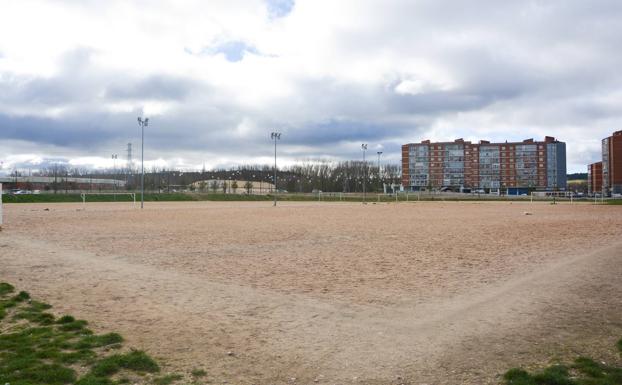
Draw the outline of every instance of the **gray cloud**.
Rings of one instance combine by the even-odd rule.
[[[125,79],[122,81],[114,80],[106,87],[105,96],[108,100],[140,100],[145,99],[183,101],[191,94],[194,89],[200,88],[198,82],[189,78],[178,77],[162,75],[155,75],[140,79]]]

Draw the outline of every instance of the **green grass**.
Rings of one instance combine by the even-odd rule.
[[[274,195],[250,195],[242,193],[236,194],[210,193],[187,193],[178,192],[174,193],[146,193],[143,199],[147,202],[180,202],[203,201],[270,201],[274,199]],[[45,193],[43,194],[3,195],[4,203],[82,203],[81,194]],[[498,196],[485,195],[481,197],[474,195],[455,196],[429,195],[424,193],[421,197],[421,201],[444,201],[448,202],[457,201],[528,201],[529,197],[503,196]],[[100,202],[131,202],[132,198],[128,195],[116,195],[89,193],[87,197],[87,203]],[[363,193],[353,195],[347,194],[340,197],[340,193],[322,193],[321,202],[363,202]],[[278,201],[319,201],[316,194],[283,193],[278,195]],[[371,204],[378,203],[378,194],[370,191],[367,195],[366,201]],[[380,202],[390,203],[396,201],[393,195],[380,195]],[[418,193],[410,193],[408,198],[410,202],[419,201]],[[408,199],[405,194],[399,194],[398,202],[404,202]],[[609,200],[608,203],[614,205],[622,205],[622,200]],[[557,198],[561,202],[568,202],[569,199]],[[136,200],[140,201],[140,193],[136,193]],[[551,200],[536,199],[540,202]],[[584,201],[590,203],[589,199]]]
[[[191,371],[191,375],[194,377],[203,377],[207,375],[207,373],[205,370],[201,369],[194,369]]]
[[[519,368],[512,369],[505,373],[504,380],[506,385],[618,385],[622,384],[622,368],[596,362],[592,359],[583,357],[578,357],[571,366],[558,365],[554,365],[535,373],[531,373]],[[622,354],[622,339],[617,344],[618,351]]]
[[[4,296],[7,294],[14,292],[14,290],[15,290],[13,286],[7,283],[1,282],[0,285],[0,296]]]
[[[165,201],[169,202],[186,201],[269,201],[273,197],[262,195],[228,194],[216,193],[218,194],[174,193],[163,193],[159,194],[151,193],[146,193],[143,199],[148,202]],[[3,195],[3,203],[82,203],[82,198],[80,194],[25,194],[23,195]],[[131,202],[133,198],[129,195],[89,194],[86,199],[87,203],[100,202]],[[136,193],[136,200],[140,201],[140,194]]]
[[[111,385],[136,382],[129,379],[128,375],[140,376],[146,373],[156,373],[160,371],[159,365],[144,352],[136,350],[114,353],[112,349],[120,349],[124,340],[117,332],[97,335],[87,328],[88,323],[68,315],[57,318],[48,311],[52,306],[32,300],[27,292],[22,291],[16,294],[13,286],[6,283],[0,283],[0,323],[4,332],[0,333],[0,380],[11,385],[62,385],[66,384],[85,385]],[[178,374],[164,375],[157,384],[167,385],[181,378]],[[86,368],[87,372],[81,377],[75,369],[78,366]],[[115,376],[121,373],[125,376],[115,381]]]
[[[184,377],[178,374],[170,374],[165,376],[154,379],[153,382],[156,385],[168,385],[172,384],[172,383],[180,380]]]
[[[158,364],[144,352],[135,350],[124,354],[116,354],[105,358],[96,363],[90,371],[89,375],[95,377],[108,377],[117,373],[123,369],[126,369],[144,373],[151,373],[160,371]]]

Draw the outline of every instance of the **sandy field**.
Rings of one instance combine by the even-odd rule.
[[[195,202],[191,203],[146,203],[145,210],[134,210],[129,203],[101,204],[59,204],[5,205],[5,226],[0,235],[0,281],[6,281],[53,305],[57,311],[89,320],[94,331],[116,331],[124,335],[130,345],[145,350],[163,362],[166,370],[186,372],[201,367],[209,373],[200,383],[224,384],[498,384],[505,370],[520,365],[530,368],[587,354],[608,362],[617,361],[613,346],[622,335],[622,206],[599,206],[587,204],[418,202],[394,204],[284,203],[275,208],[268,202]]]

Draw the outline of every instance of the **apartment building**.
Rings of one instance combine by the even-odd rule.
[[[602,190],[606,195],[615,194],[622,194],[622,131],[617,131],[611,136],[602,140]]]
[[[547,190],[566,189],[566,145],[552,137],[547,137],[541,142],[530,139],[519,142],[493,143],[484,140],[474,143],[460,139],[450,142],[431,142],[427,140],[417,143],[406,144],[402,146],[402,185],[409,190],[449,188],[453,190],[467,189],[482,189],[512,193],[525,192],[532,190]]]
[[[603,190],[603,162],[598,162],[588,165],[588,192],[590,195],[596,193],[601,193]]]

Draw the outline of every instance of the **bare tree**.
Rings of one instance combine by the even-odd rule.
[[[253,183],[250,181],[246,181],[244,185],[244,187],[246,190],[247,194],[251,194],[251,192],[253,188]]]
[[[217,180],[213,180],[210,185],[211,188],[214,193],[216,193],[220,186]]]

